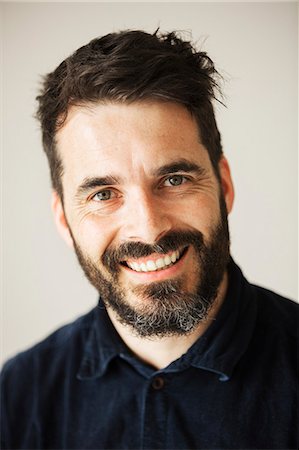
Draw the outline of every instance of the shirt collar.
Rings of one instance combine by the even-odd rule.
[[[234,369],[241,357],[245,352],[253,335],[256,319],[256,301],[250,285],[244,277],[239,267],[231,260],[228,267],[229,283],[227,293],[221,308],[213,322],[207,330],[189,350],[189,351],[178,360],[173,363],[174,368],[176,364],[188,364],[198,368],[213,372],[219,375],[219,381],[226,381],[230,379],[233,373]]]
[[[218,374],[220,382],[230,380],[236,365],[248,346],[255,326],[256,308],[255,300],[252,296],[251,286],[246,280],[238,266],[231,260],[228,267],[229,279],[228,290],[223,304],[214,321],[203,335],[193,345],[187,352],[160,372],[174,372],[183,370],[191,366]],[[99,304],[93,311],[93,319],[87,339],[81,364],[77,376],[79,380],[90,379],[102,376],[108,368],[110,361],[116,357],[121,357],[132,361],[132,354],[121,339],[112,324],[103,303],[99,299]]]
[[[93,311],[93,318],[84,349],[82,361],[76,377],[81,380],[94,378],[102,376],[105,372],[111,360],[118,356],[130,352],[117,333],[110,320],[105,307],[101,299],[100,298],[98,305]]]

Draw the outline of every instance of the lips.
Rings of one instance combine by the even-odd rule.
[[[149,257],[136,260],[128,260],[124,263],[131,269],[137,272],[152,272],[165,269],[174,264],[180,259],[185,249],[169,252],[166,254],[154,254],[149,256]]]

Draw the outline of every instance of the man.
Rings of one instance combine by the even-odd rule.
[[[272,292],[249,284],[230,257],[227,215],[232,209],[234,193],[228,163],[223,155],[212,104],[217,86],[217,73],[209,57],[178,37],[175,33],[151,35],[140,31],[123,31],[96,39],[78,50],[46,77],[39,98],[38,117],[41,123],[44,148],[49,161],[53,188],[52,206],[57,227],[63,238],[75,250],[83,270],[100,295],[99,305],[90,313],[56,332],[44,341],[6,363],[3,371],[2,418],[3,448],[100,449],[297,449],[297,378],[295,357],[297,304]]]

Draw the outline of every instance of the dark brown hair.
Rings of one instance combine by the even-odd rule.
[[[176,32],[162,34],[157,32],[150,34],[140,31],[129,30],[110,34],[94,40],[80,48],[67,58],[52,72],[45,76],[41,92],[37,99],[39,103],[37,117],[41,122],[43,146],[49,162],[53,188],[63,197],[62,180],[63,167],[55,143],[55,134],[65,121],[70,105],[100,102],[132,102],[150,99],[176,102],[186,107],[197,120],[202,142],[207,149],[215,172],[218,177],[218,163],[222,153],[220,134],[217,128],[212,102],[216,97],[215,93],[218,88],[217,81],[218,74],[212,61],[205,52],[197,51],[190,42],[180,38]]]

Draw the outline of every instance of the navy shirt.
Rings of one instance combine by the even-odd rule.
[[[2,428],[3,448],[14,449],[298,449],[298,401],[296,352],[297,342],[298,305],[267,290],[249,284],[233,261],[229,268],[229,287],[224,303],[215,320],[201,338],[181,357],[162,370],[156,370],[135,358],[119,337],[112,325],[102,303],[89,313],[59,330],[38,345],[7,362],[2,374]]]

